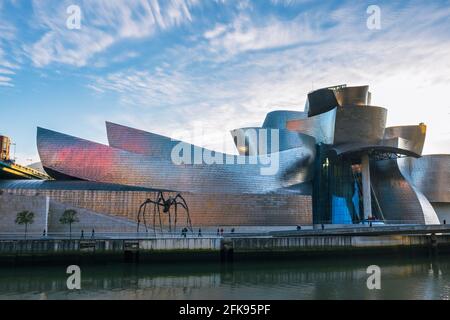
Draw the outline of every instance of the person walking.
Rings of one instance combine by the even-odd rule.
[[[201,228],[199,228],[198,233],[198,237],[202,237],[202,232]]]

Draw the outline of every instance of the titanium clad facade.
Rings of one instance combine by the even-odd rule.
[[[315,144],[315,139],[308,135],[299,134],[295,132],[285,129],[270,129],[255,127],[251,128],[243,128],[232,130],[231,135],[234,141],[239,154],[243,156],[249,156],[264,155],[297,148],[305,147],[312,148]]]
[[[279,110],[268,113],[262,126],[237,129],[231,132],[239,155],[225,154],[153,133],[107,122],[108,146],[42,128],[37,129],[37,145],[43,168],[57,181],[39,184],[0,183],[0,191],[21,195],[45,195],[56,201],[92,211],[135,220],[140,206],[147,199],[154,199],[159,191],[172,196],[180,192],[188,204],[193,226],[266,226],[323,223],[344,224],[359,223],[366,219],[364,212],[370,204],[372,217],[390,223],[434,224],[439,222],[433,206],[447,212],[450,204],[450,155],[425,156],[420,159],[425,139],[426,125],[386,127],[387,109],[370,105],[371,96],[368,86],[350,87],[343,85],[309,92],[304,112]],[[364,194],[362,185],[364,171],[364,181],[372,180]],[[371,160],[363,167],[362,158]]]
[[[109,122],[106,122],[106,128],[109,145],[114,148],[123,150],[138,154],[147,155],[166,159],[170,159],[171,153],[174,147],[182,141],[169,138],[165,136],[152,133]],[[196,148],[201,148],[197,146],[192,146]]]
[[[44,129],[38,128],[37,143],[40,155],[44,168],[69,176],[91,181],[178,191],[183,192],[226,193],[262,193],[275,192],[281,189],[311,181],[312,175],[310,168],[315,156],[314,144],[300,148],[290,149],[271,156],[277,160],[272,163],[274,167],[270,164],[271,159],[264,156],[249,157],[225,155],[221,153],[214,153],[215,159],[221,159],[223,164],[206,164],[201,162],[195,163],[195,149],[192,153],[194,164],[174,164],[173,160],[133,153]],[[192,145],[185,143],[185,148],[192,150]],[[204,157],[207,149],[201,149]]]
[[[450,155],[445,155],[426,155],[416,159],[414,158],[409,158],[399,159],[403,172],[410,180],[412,184],[418,188],[427,198],[431,202],[442,203],[446,203],[450,202]]]
[[[367,106],[346,106],[342,107],[338,107],[336,113],[336,118],[334,140],[334,144],[336,145],[348,143],[357,143],[374,144],[383,139],[386,125],[387,115],[387,110],[381,107]]]
[[[439,222],[436,213],[427,198],[405,178],[399,167],[399,163],[402,159],[396,160],[385,160],[373,162],[371,168],[371,174],[375,192],[381,208],[384,219],[393,223],[430,224],[438,224]]]
[[[386,140],[388,139],[399,138],[403,139],[407,141],[406,145],[404,147],[413,152],[420,155],[422,154],[423,149],[425,141],[427,128],[423,123],[418,125],[389,127],[385,129],[384,139]]]
[[[262,226],[267,225],[280,226],[304,224],[312,224],[312,207],[311,196],[297,194],[289,192],[262,195],[258,194],[231,194],[191,193],[183,192],[183,196],[188,204],[193,227],[244,226]],[[14,186],[0,182],[0,188],[3,192],[14,195],[33,196],[37,195],[48,196],[53,200],[61,203],[95,212],[126,218],[132,221],[136,221],[138,210],[143,201],[148,198],[156,199],[157,191],[128,190],[115,188],[107,190],[100,186],[86,190],[71,186],[72,181],[64,181],[65,186],[57,185],[47,186],[43,189],[36,186],[22,184]],[[167,216],[163,215],[163,225],[168,226]],[[166,195],[175,196],[175,192],[166,192]],[[180,211],[180,217],[182,220],[184,212]]]
[[[287,129],[293,131],[304,134],[309,135],[315,138],[317,143],[330,144],[334,144],[334,135],[336,119],[336,108],[335,108],[327,112],[303,119],[295,120],[289,120],[287,123]]]
[[[334,94],[339,106],[366,106],[370,105],[371,101],[371,96],[369,92],[369,86],[353,86],[351,87],[341,87],[334,90]]]
[[[282,129],[286,129],[286,122],[293,120],[304,119],[308,117],[307,113],[303,112],[294,111],[280,110],[272,111],[267,114],[262,126],[263,128]]]

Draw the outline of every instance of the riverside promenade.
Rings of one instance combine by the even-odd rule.
[[[234,260],[261,259],[268,257],[334,257],[340,255],[367,255],[383,253],[427,254],[431,253],[444,254],[450,253],[450,225],[410,225],[408,226],[381,226],[371,227],[365,226],[338,228],[312,229],[289,231],[267,231],[259,233],[226,233],[219,235],[206,234],[199,236],[194,233],[188,233],[186,237],[178,235],[152,236],[152,233],[144,234],[100,234],[90,238],[73,238],[51,236],[43,237],[32,236],[26,239],[0,235],[0,264],[8,262],[42,262],[117,261],[139,262],[144,261],[197,261],[203,259],[230,262]]]

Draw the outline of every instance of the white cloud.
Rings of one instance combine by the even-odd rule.
[[[388,125],[428,123],[429,133],[425,152],[450,152],[450,146],[438,141],[448,141],[449,106],[445,105],[450,81],[450,63],[448,56],[450,45],[448,41],[449,10],[429,4],[420,8],[408,7],[401,10],[391,7],[383,7],[384,17],[383,29],[377,33],[366,28],[366,14],[364,5],[354,5],[333,11],[330,15],[319,17],[312,11],[289,21],[278,20],[274,17],[261,24],[240,13],[231,25],[217,24],[202,35],[206,42],[195,47],[178,47],[169,54],[167,60],[177,62],[154,72],[146,71],[126,70],[97,78],[91,85],[104,94],[116,93],[127,108],[111,114],[111,120],[172,136],[177,135],[185,136],[186,132],[203,131],[208,137],[205,146],[224,151],[222,136],[230,129],[261,124],[267,112],[276,109],[302,110],[307,92],[314,88],[344,83],[351,85],[370,84],[374,104],[388,107]],[[202,70],[192,71],[194,65]]]
[[[65,9],[72,3],[68,0],[62,1],[56,4],[54,1],[36,0],[33,3],[35,18],[32,23],[37,31],[43,30],[43,34],[38,41],[30,45],[24,45],[24,49],[36,66],[42,67],[54,62],[78,66],[85,66],[94,55],[104,51],[120,41],[127,39],[150,37],[158,30],[164,30],[192,20],[189,9],[198,2],[194,0],[172,0],[168,1],[150,0],[142,0],[130,1],[120,0],[114,1],[106,0],[90,1],[86,0],[78,2],[82,13],[81,30],[70,30],[66,28],[66,20],[68,16]]]
[[[220,55],[231,56],[243,52],[279,48],[290,46],[313,41],[318,41],[323,38],[319,34],[315,33],[307,16],[300,16],[296,19],[289,21],[280,21],[273,17],[269,17],[258,24],[253,21],[251,17],[245,14],[241,14],[235,18],[232,24],[227,26],[218,24],[215,28],[204,33],[204,37],[209,43],[209,50]]]

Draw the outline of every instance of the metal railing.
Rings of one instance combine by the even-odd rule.
[[[133,239],[133,240],[156,239],[190,239],[194,238],[199,239],[204,238],[211,239],[218,238],[241,237],[270,237],[276,234],[290,234],[294,233],[298,235],[318,233],[329,233],[337,232],[350,233],[354,230],[381,231],[390,231],[413,232],[417,230],[423,232],[429,231],[430,232],[437,231],[450,232],[450,225],[428,225],[418,224],[413,221],[409,224],[401,223],[393,223],[396,222],[392,220],[387,223],[378,224],[374,220],[371,227],[368,222],[356,224],[339,225],[333,224],[323,224],[323,229],[321,224],[296,226],[281,228],[246,228],[238,229],[233,232],[229,229],[217,232],[212,228],[200,232],[194,231],[183,232],[179,231],[174,232],[149,230],[148,232],[85,232],[75,231],[70,234],[69,232],[52,232],[48,233],[34,232],[28,232],[25,236],[25,232],[18,232],[0,233],[0,240],[94,240],[99,240],[103,239],[114,240]]]

